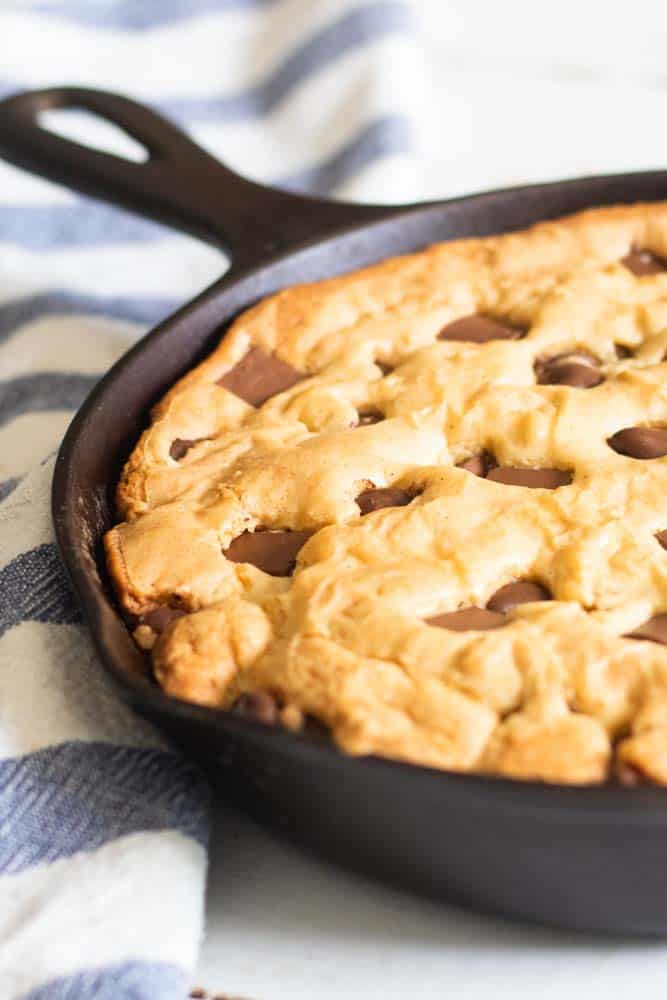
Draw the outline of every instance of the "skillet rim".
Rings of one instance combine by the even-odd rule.
[[[541,193],[579,187],[585,190],[624,182],[667,182],[667,171],[651,170],[598,175],[511,187],[407,206],[389,206],[373,220],[344,225],[319,237],[306,239],[260,259],[258,264],[236,267],[234,261],[223,276],[149,330],[101,377],[75,414],[60,445],[55,464],[51,492],[51,510],[58,549],[103,667],[132,708],[153,720],[167,714],[175,721],[226,730],[233,734],[246,734],[252,743],[269,746],[281,742],[286,752],[308,757],[313,766],[326,764],[342,772],[350,766],[403,781],[439,782],[444,796],[448,788],[469,792],[471,805],[487,809],[496,804],[511,812],[533,811],[535,818],[557,818],[560,822],[587,823],[613,820],[615,825],[667,825],[667,789],[655,784],[628,787],[614,784],[572,786],[473,773],[448,771],[388,757],[347,755],[332,744],[314,744],[284,729],[233,716],[228,710],[203,706],[170,696],[149,680],[132,681],[128,672],[120,667],[112,649],[105,643],[104,605],[126,626],[114,599],[103,586],[99,596],[94,580],[100,555],[83,559],[68,524],[68,495],[78,445],[100,401],[115,390],[126,369],[146,347],[166,334],[173,326],[204,312],[223,294],[306,250],[326,245],[356,233],[368,232],[400,217],[413,220],[436,209],[502,199],[538,197]],[[606,204],[592,196],[578,212]],[[569,214],[561,212],[540,217],[543,221]],[[229,319],[210,327],[211,336],[218,325],[227,326]],[[639,199],[648,202],[666,199],[646,196]]]

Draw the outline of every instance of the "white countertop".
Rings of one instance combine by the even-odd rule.
[[[218,808],[213,833],[207,911],[207,930],[196,984],[212,992],[258,1000],[440,1000],[445,997],[562,1000],[621,997],[664,1000],[667,968],[667,942],[633,941],[554,931],[510,922],[423,900],[356,877],[310,856],[273,836],[226,807]]]

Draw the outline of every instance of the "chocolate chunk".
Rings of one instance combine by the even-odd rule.
[[[536,582],[524,581],[510,583],[502,587],[492,595],[486,606],[491,611],[505,614],[520,604],[551,600],[552,596],[546,588]]]
[[[635,275],[639,277],[653,275],[661,273],[667,270],[667,262],[650,251],[633,246],[627,255],[620,260],[622,264]]]
[[[548,377],[542,380],[542,384],[555,384],[581,388],[591,388],[600,384],[603,380],[601,373],[593,366],[586,364],[568,362],[553,367],[550,371]]]
[[[620,430],[607,439],[607,444],[615,451],[620,454],[637,459],[654,459],[667,455],[667,428],[631,427]]]
[[[572,473],[563,470],[550,468],[538,468],[504,467],[500,466],[490,470],[487,475],[488,480],[507,485],[512,485],[533,488],[555,489],[572,482]]]
[[[655,537],[661,546],[665,549],[667,549],[667,530],[664,530],[656,533]]]
[[[259,347],[252,347],[234,367],[218,380],[217,384],[227,389],[251,405],[259,406],[273,396],[288,389],[306,376],[273,354],[269,354]]]
[[[203,439],[186,439],[176,438],[172,443],[169,451],[170,457],[177,461],[181,460],[193,446]]]
[[[458,466],[476,475],[499,483],[534,488],[554,489],[560,486],[569,484],[572,480],[572,473],[563,470],[544,468],[538,468],[506,467],[497,465],[493,456],[486,451],[459,464]]]
[[[385,419],[385,415],[378,409],[373,408],[359,411],[358,416],[358,421],[356,427],[371,425],[380,422]]]
[[[312,535],[312,531],[271,531],[257,530],[253,532],[245,532],[236,538],[224,552],[227,559],[240,563],[250,563],[266,573],[275,576],[289,576],[294,569],[298,552]]]
[[[457,467],[465,470],[475,475],[483,478],[487,476],[488,472],[495,467],[495,461],[492,455],[487,452],[483,452],[457,464]]]
[[[650,640],[662,644],[667,645],[667,613],[661,613],[650,618],[646,622],[633,632],[627,636],[631,638]]]
[[[356,497],[356,502],[360,509],[362,516],[386,507],[400,507],[409,504],[414,496],[402,489],[391,487],[386,488],[374,488],[365,490]]]
[[[471,606],[458,611],[439,615],[426,619],[427,624],[453,631],[486,630],[497,628],[505,623],[504,615],[488,609]]]
[[[581,353],[571,353],[558,355],[542,361],[538,361],[535,366],[538,384],[551,385],[564,385],[580,388],[591,388],[603,382],[603,377],[598,368],[596,359],[589,355]]]
[[[276,699],[266,691],[255,691],[241,694],[232,707],[232,712],[237,715],[257,721],[267,725],[276,725],[279,720],[279,709]]]
[[[480,344],[495,340],[515,340],[525,336],[526,330],[486,316],[477,314],[472,314],[455,321],[445,326],[438,335],[438,340],[471,342]]]
[[[614,346],[614,350],[617,358],[620,360],[626,359],[632,356],[633,352],[632,349],[624,345],[616,343]]]

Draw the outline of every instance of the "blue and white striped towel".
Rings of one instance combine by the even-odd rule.
[[[0,997],[36,1000],[183,1000],[201,937],[206,861],[207,791],[196,771],[116,700],[99,667],[60,567],[50,525],[49,492],[55,450],[72,414],[98,377],[143,331],[220,274],[225,261],[208,247],[0,164],[0,935]],[[205,146],[251,176],[323,193],[376,200],[408,200],[415,194],[410,113],[412,69],[411,18],[407,0],[66,0],[4,0],[0,14],[0,94],[61,82],[124,91],[178,120]],[[97,122],[75,120],[68,125],[89,142],[106,142]]]

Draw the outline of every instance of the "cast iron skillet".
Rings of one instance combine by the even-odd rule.
[[[667,789],[614,787],[569,788],[453,774],[375,758],[351,759],[332,748],[223,713],[168,698],[146,677],[144,664],[117,610],[106,580],[99,540],[114,521],[112,494],[119,471],[147,418],[149,408],[171,384],[213,347],[231,318],[260,297],[289,284],[323,278],[444,239],[500,233],[591,206],[667,198],[667,171],[591,178],[482,194],[433,204],[395,208],[338,204],[286,194],[245,180],[212,158],[172,125],[144,107],[120,97],[90,90],[61,88],[22,94],[0,103],[0,153],[15,164],[195,234],[228,250],[234,263],[222,279],[151,332],[102,379],[74,419],[59,453],[53,488],[53,513],[58,543],[102,661],[128,702],[202,763],[216,787],[293,838],[350,867],[440,898],[535,921],[619,933],[661,934],[667,931]],[[78,145],[41,129],[36,120],[39,111],[56,107],[84,108],[122,127],[148,149],[148,161],[140,165]]]

